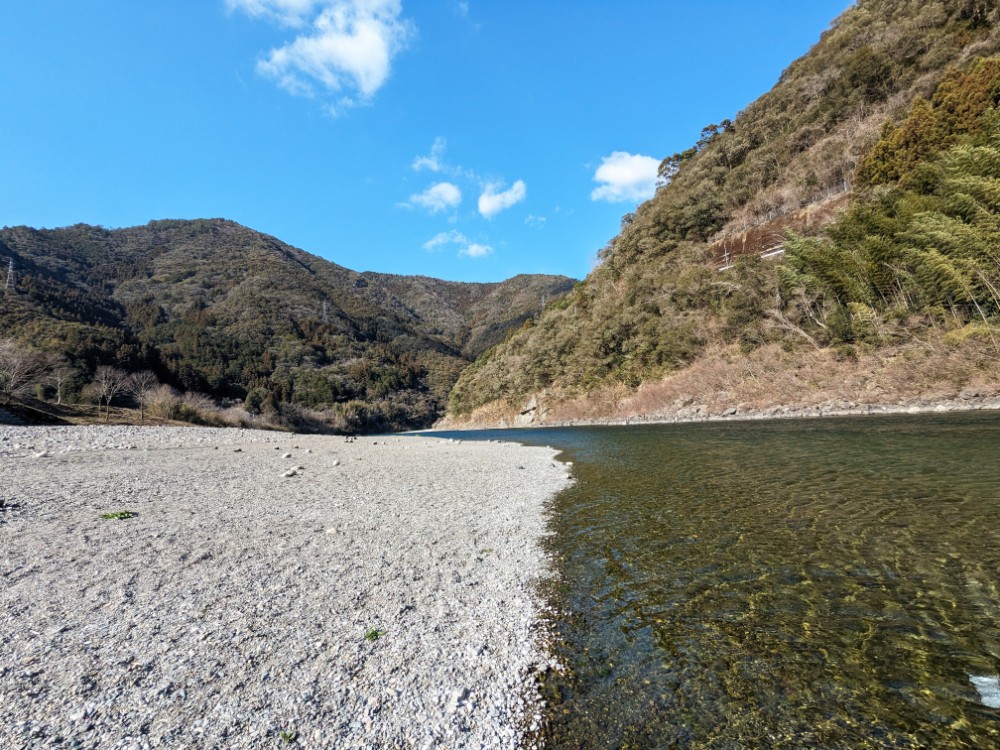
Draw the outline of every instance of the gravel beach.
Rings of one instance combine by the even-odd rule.
[[[571,480],[551,449],[402,436],[357,439],[220,429],[109,427],[0,427],[0,638],[0,748],[511,748],[528,747],[541,707],[531,674],[549,665],[536,629],[540,605],[535,586],[549,572],[540,546],[546,501]],[[132,518],[102,518],[128,510]]]

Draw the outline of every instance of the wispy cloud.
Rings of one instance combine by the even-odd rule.
[[[449,245],[465,245],[469,244],[468,239],[460,232],[456,230],[452,230],[447,232],[441,232],[426,242],[422,246],[425,251],[432,252],[438,251],[443,249]]]
[[[447,143],[446,139],[442,137],[437,137],[432,145],[429,155],[416,157],[413,162],[412,167],[413,171],[420,171],[425,169],[435,172],[439,172],[443,170],[445,166],[442,160],[446,147]]]
[[[507,190],[500,190],[504,186],[499,183],[491,183],[486,185],[478,201],[478,208],[481,215],[488,219],[524,200],[526,196],[526,185],[522,180],[518,180]]]
[[[462,166],[449,163],[445,158],[445,152],[447,148],[447,139],[439,136],[434,141],[428,154],[415,157],[410,167],[417,172],[425,170],[443,174],[454,180],[481,181],[474,171],[466,169]]]
[[[458,246],[458,257],[480,258],[488,256],[494,251],[493,247],[485,244],[472,242],[463,234],[455,229],[447,232],[441,232],[423,244],[423,250],[430,252],[440,251],[450,246]]]
[[[462,196],[461,191],[456,185],[446,182],[441,182],[428,187],[425,191],[410,196],[408,202],[402,205],[421,208],[433,214],[439,213],[452,208],[456,208],[461,204]]]
[[[541,227],[547,220],[547,218],[543,216],[537,216],[532,214],[525,218],[525,224],[530,227],[535,228]]]
[[[618,151],[602,159],[602,164],[596,171],[593,179],[600,184],[591,193],[592,201],[623,202],[627,201],[638,202],[651,198],[655,193],[659,161],[653,157]]]
[[[231,11],[239,10],[254,18],[261,18],[278,23],[285,26],[298,27],[303,26],[318,4],[318,0],[226,0],[227,9]]]
[[[311,97],[326,94],[337,94],[336,103],[328,106],[334,113],[346,107],[368,103],[389,78],[392,61],[415,33],[414,24],[402,18],[402,0],[226,0],[227,7],[301,31],[294,40],[269,52],[256,66],[260,74],[273,80],[290,93]]]

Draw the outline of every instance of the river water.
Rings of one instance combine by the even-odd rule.
[[[509,440],[558,447],[573,465],[576,483],[553,501],[549,546],[560,577],[548,593],[555,608],[556,653],[568,669],[547,676],[544,687],[551,714],[545,743],[550,748],[1000,748],[1000,415],[979,414],[451,433],[454,437]]]

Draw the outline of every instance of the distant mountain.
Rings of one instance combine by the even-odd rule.
[[[144,226],[112,230],[85,225],[49,230],[16,227],[0,229],[0,262],[15,261],[15,292],[0,293],[0,331],[38,349],[63,355],[79,370],[78,386],[102,363],[127,369],[152,368],[163,380],[183,389],[246,402],[252,409],[294,406],[338,410],[358,430],[425,426],[435,418],[460,371],[479,354],[572,287],[572,279],[554,276],[521,276],[496,284],[465,284],[425,278],[354,272],[230,221],[154,221]]]
[[[527,415],[537,421],[670,414],[695,402],[721,414],[744,404],[763,408],[790,399],[890,399],[904,386],[918,392],[954,392],[967,382],[997,376],[995,330],[1000,319],[1000,276],[996,260],[1000,132],[1000,0],[859,0],[827,29],[810,52],[790,65],[773,88],[732,119],[708,125],[691,148],[663,159],[657,195],[623,218],[621,231],[600,254],[599,266],[569,294],[465,371],[449,399],[451,419],[490,422]],[[890,362],[899,370],[887,380],[881,376]]]
[[[490,347],[502,342],[511,330],[541,313],[548,302],[561,297],[571,289],[574,282],[566,277],[519,275],[500,283],[456,283],[426,277],[377,274],[368,272],[361,276],[371,279],[374,289],[386,291],[386,304],[391,296],[400,301],[433,331],[458,345],[463,356],[473,360]]]

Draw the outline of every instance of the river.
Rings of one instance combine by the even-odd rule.
[[[553,500],[549,546],[560,578],[547,592],[555,609],[556,653],[568,669],[548,676],[543,687],[550,709],[546,748],[999,748],[1000,732],[1000,414],[976,413],[955,415],[493,431],[443,434],[466,439],[501,439],[558,447],[572,464],[576,483]]]

